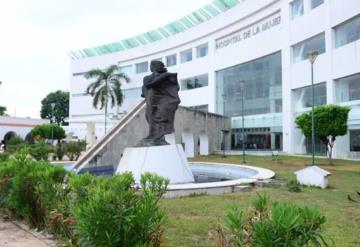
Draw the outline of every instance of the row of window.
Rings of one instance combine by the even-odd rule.
[[[309,52],[316,51],[320,54],[326,53],[325,38],[325,34],[323,31],[322,33],[307,39],[292,46],[292,62],[295,63],[307,59]],[[333,28],[335,35],[335,48],[337,48],[360,39],[360,16],[357,16]],[[196,57],[200,58],[208,55],[208,43],[206,43],[195,47]],[[180,52],[180,59],[181,63],[185,63],[191,61],[193,58],[193,49],[190,49]],[[146,73],[149,69],[149,65],[148,61],[136,64],[135,65],[135,74]],[[173,54],[165,57],[165,62],[167,67],[173,66],[177,64],[177,54]],[[120,71],[130,76],[134,73],[133,69],[133,65],[129,65],[120,67]],[[74,73],[73,76],[79,76],[85,73]],[[162,61],[162,58],[157,58],[156,60]],[[296,0],[292,3],[295,4]]]
[[[191,48],[180,52],[180,61],[181,63],[185,63],[193,60],[193,50],[195,50],[195,54],[196,58],[199,58],[204,57],[208,55],[208,43],[204,43],[194,48],[195,49]],[[141,63],[135,64],[135,72],[136,74],[145,73],[149,71],[149,63],[150,62],[146,61]],[[164,63],[165,63],[167,67],[175,66],[177,63],[177,54],[173,54],[165,57],[165,59]],[[133,74],[133,65],[130,65],[126,66],[122,66],[119,68],[121,72],[125,73],[129,76]],[[157,59],[153,59],[153,60],[162,61],[162,57]]]
[[[339,103],[349,102],[353,101],[360,100],[360,74],[357,74],[336,80],[335,81],[335,94],[336,102]],[[293,90],[294,100],[294,108],[295,112],[300,111],[304,109],[312,106],[312,86],[307,86],[305,87]],[[327,104],[326,84],[325,82],[314,85],[314,106]]]
[[[360,152],[360,129],[356,129],[352,130],[349,130],[349,140],[350,152]],[[315,155],[325,156],[327,152],[326,151],[326,145],[317,138],[315,138]],[[305,141],[305,145],[307,155],[312,153],[312,143],[311,138],[306,138]]]
[[[205,74],[201,75],[193,77],[180,80],[180,85],[181,91],[194,89],[203,87],[208,86],[208,74]]]
[[[293,19],[297,17],[302,16],[304,13],[304,0],[294,0],[291,4],[291,18]],[[309,2],[310,9],[313,9],[319,6],[324,3],[324,0],[308,0]]]
[[[317,51],[320,55],[326,52],[325,43],[325,32],[317,35],[299,43],[292,46],[293,55],[292,60],[295,63],[304,60],[308,58],[308,54],[313,51]],[[344,23],[334,27],[335,35],[335,48],[342,46],[360,39],[360,16],[351,19]]]

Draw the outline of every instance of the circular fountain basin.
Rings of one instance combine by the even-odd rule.
[[[207,194],[211,195],[236,192],[241,191],[247,191],[250,184],[260,180],[271,179],[275,174],[272,170],[252,166],[223,163],[195,162],[189,162],[190,167],[195,179],[195,183],[173,184],[168,185],[167,192],[164,197],[176,197]],[[112,175],[115,171],[113,166],[102,166],[98,167],[92,167],[84,169],[80,173],[85,172],[89,172],[95,175]],[[71,170],[71,164],[62,164],[67,170]]]
[[[174,197],[206,194],[210,195],[228,193],[240,191],[246,191],[246,186],[259,180],[271,179],[275,174],[272,170],[252,166],[228,164],[226,163],[215,163],[193,162],[188,162],[195,178],[195,183],[177,184],[169,184],[165,197]]]

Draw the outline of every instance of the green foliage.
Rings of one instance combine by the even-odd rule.
[[[81,153],[81,152],[86,150],[86,141],[73,141],[66,143],[64,146],[64,150],[66,154],[71,161],[76,160],[78,159]]]
[[[77,235],[79,235],[82,246],[143,246],[150,244],[149,246],[160,246],[162,234],[161,227],[164,221],[164,213],[159,208],[157,204],[167,187],[168,181],[155,175],[149,174],[143,175],[141,179],[142,190],[138,191],[133,186],[134,181],[130,172],[107,179],[101,178],[95,181],[88,175],[81,175],[78,177],[85,176],[83,179],[76,178],[78,184],[87,185],[85,190],[81,189],[81,196],[76,198],[77,202],[74,208],[74,214],[77,221],[76,228]],[[82,187],[76,186],[78,191]]]
[[[93,69],[85,73],[84,77],[88,79],[94,78],[96,80],[88,86],[85,92],[93,97],[93,105],[96,109],[100,105],[99,109],[107,108],[107,102],[110,102],[112,108],[116,105],[121,105],[123,101],[123,96],[121,88],[121,81],[129,82],[130,80],[125,73],[119,73],[117,65],[112,65],[103,70],[97,69]]]
[[[24,141],[20,136],[16,135],[12,137],[6,142],[6,151],[10,153],[13,153],[19,150],[25,146],[25,142]]]
[[[331,136],[335,137],[345,135],[347,131],[347,126],[348,114],[351,108],[342,106],[334,105],[322,105],[314,108],[314,120],[315,136],[317,137],[325,143],[327,138]],[[295,121],[297,128],[301,129],[306,137],[311,137],[311,112],[307,112],[302,114],[297,117]]]
[[[144,174],[141,178],[141,189],[135,185],[132,175],[127,173],[110,177],[95,177],[89,174],[76,175],[66,171],[61,167],[42,162],[36,162],[28,158],[28,149],[22,149],[9,160],[0,164],[0,210],[13,218],[25,220],[38,229],[47,229],[72,246],[139,246],[158,247],[162,244],[163,228],[165,217],[163,210],[159,208],[158,203],[165,191],[169,181],[153,174]]]
[[[348,116],[350,109],[349,107],[334,105],[322,105],[314,108],[314,135],[326,145],[328,151],[328,155],[331,163],[332,163],[332,148],[337,137],[345,135],[347,133],[348,125],[347,127]],[[312,125],[311,120],[312,112],[307,112],[309,113],[304,113],[296,117],[295,121],[297,128],[301,129],[304,135],[308,138],[312,136]]]
[[[9,153],[5,152],[4,153],[0,153],[0,163],[8,160],[9,156],[10,156]]]
[[[3,106],[0,105],[0,116],[6,116],[7,114],[6,115],[7,108]]]
[[[55,207],[56,192],[55,187],[57,184],[61,184],[67,172],[61,167],[55,167],[51,166],[47,163],[41,163],[30,160],[26,158],[27,154],[23,149],[22,151],[14,156],[14,158],[7,162],[0,165],[0,179],[7,179],[6,188],[3,183],[0,191],[2,206],[16,218],[23,219],[27,221],[34,227],[41,229],[45,227],[51,209]]]
[[[39,142],[30,146],[30,155],[34,158],[39,161],[48,161],[49,152],[50,154],[53,150],[52,146],[49,145],[42,141]]]
[[[253,209],[249,211],[248,216],[245,216],[245,213],[237,207],[232,208],[225,216],[225,227],[218,230],[218,234],[216,240],[217,246],[249,246],[247,247],[268,246],[270,247],[275,246],[291,247],[308,246],[329,246],[322,235],[322,227],[327,219],[322,215],[316,207],[310,206],[300,207],[292,203],[281,203],[277,202],[273,203],[271,207],[268,206],[268,200],[266,196],[258,195],[258,198],[253,201]]]
[[[65,147],[62,145],[58,145],[56,146],[54,151],[56,156],[59,159],[57,160],[62,160],[65,154]]]
[[[60,126],[56,124],[41,124],[43,125],[38,125],[31,130],[31,133],[33,137],[37,140],[52,139],[53,136],[54,138],[55,139],[60,140],[66,137],[65,132],[65,130]]]
[[[69,92],[66,92],[60,90],[53,92],[52,92],[45,97],[41,102],[42,105],[40,113],[42,119],[53,119],[54,116],[55,118],[55,122],[58,124],[65,124],[64,119],[68,117],[69,115]],[[51,103],[55,103],[54,111],[54,115],[52,114],[52,110]]]
[[[290,192],[301,192],[301,185],[296,179],[292,179],[290,180],[289,180],[287,185]]]

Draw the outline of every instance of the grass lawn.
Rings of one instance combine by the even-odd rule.
[[[356,191],[360,191],[360,162],[347,161],[343,160],[335,160],[334,165],[328,165],[327,159],[317,159],[315,163],[332,173],[329,179],[329,189],[324,190],[316,188],[303,188],[303,192],[297,193],[288,192],[286,188],[274,189],[265,188],[263,189],[254,189],[250,192],[229,194],[214,196],[203,196],[183,198],[165,199],[161,202],[166,211],[168,218],[165,228],[165,246],[213,246],[212,242],[209,236],[209,232],[215,229],[218,224],[222,222],[223,217],[225,213],[230,206],[235,204],[247,209],[257,192],[265,193],[269,196],[271,200],[286,201],[290,201],[301,205],[316,204],[327,217],[327,221],[325,225],[325,238],[331,238],[334,242],[334,246],[343,247],[360,246],[360,196],[356,195]],[[248,164],[261,167],[268,168],[274,171],[277,179],[288,179],[294,177],[293,172],[302,168],[312,160],[310,158],[287,156],[280,156],[278,161],[273,161],[271,157],[247,156],[247,160]],[[191,160],[194,161],[207,161],[239,164],[242,156],[228,156],[224,158],[220,156],[216,155],[205,157],[198,157]],[[349,195],[359,202],[357,203],[348,201],[347,196]]]

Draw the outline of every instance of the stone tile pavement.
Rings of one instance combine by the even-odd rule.
[[[20,228],[20,227],[13,223],[9,221],[0,218],[0,247],[46,247],[50,246],[48,245],[43,241],[37,238],[32,234]]]

